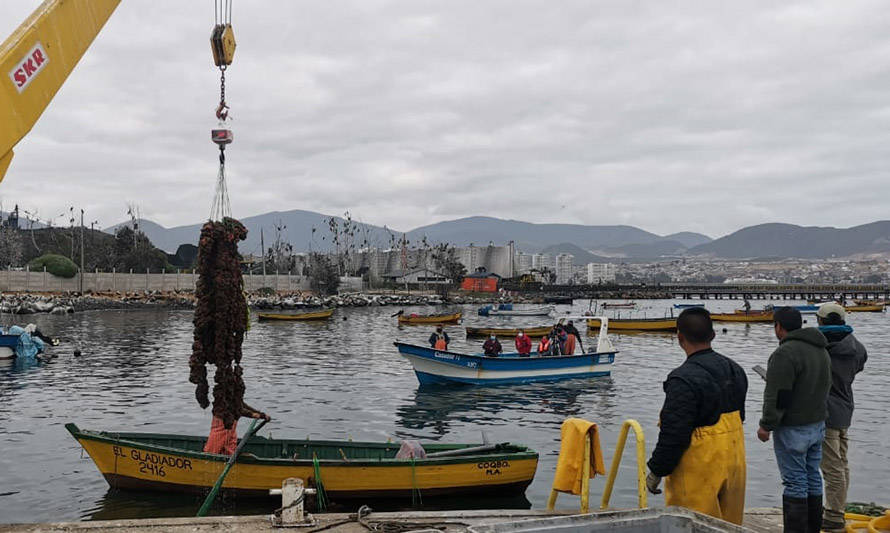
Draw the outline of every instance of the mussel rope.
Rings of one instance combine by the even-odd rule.
[[[416,507],[418,504],[422,505],[422,499],[421,495],[416,479],[416,467],[415,459],[412,455],[411,460],[412,488],[412,507]]]
[[[323,512],[326,508],[326,496],[320,472],[320,465],[316,453],[313,451],[313,464],[315,480],[317,505],[319,512]]]

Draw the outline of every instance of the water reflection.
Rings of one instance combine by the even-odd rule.
[[[319,438],[379,441],[410,438],[443,442],[479,442],[484,429],[494,442],[511,441],[529,446],[540,453],[539,471],[524,500],[513,504],[479,499],[457,503],[424,501],[424,506],[545,506],[559,447],[559,426],[566,416],[577,416],[598,422],[608,462],[622,420],[635,417],[644,426],[649,451],[657,434],[656,419],[663,400],[662,380],[685,359],[673,334],[612,334],[612,342],[619,351],[610,378],[496,387],[420,388],[410,363],[398,354],[391,343],[396,338],[424,345],[433,327],[398,327],[393,308],[338,309],[329,322],[254,322],[243,347],[248,403],[271,413],[274,421],[266,431],[279,438]],[[143,311],[127,312],[110,311],[69,315],[31,315],[27,319],[64,343],[53,351],[59,357],[49,364],[8,363],[0,368],[0,522],[193,515],[197,505],[190,496],[113,491],[62,426],[71,420],[88,429],[144,431],[200,435],[208,431],[210,415],[195,404],[193,387],[187,380],[192,331],[192,312]],[[850,436],[851,498],[866,500],[881,490],[890,474],[890,427],[886,423],[885,383],[890,379],[890,359],[882,356],[890,337],[887,314],[851,314],[850,323],[872,356],[854,385],[857,405]],[[763,392],[763,382],[749,370],[747,438],[749,506],[769,506],[780,501],[781,488],[771,447],[757,441],[754,432]],[[715,348],[748,369],[763,364],[777,343],[770,324],[719,324]],[[465,338],[462,327],[494,324],[530,327],[545,322],[535,317],[496,320],[475,316],[475,306],[463,306],[464,324],[446,326],[455,351],[477,352],[482,340]],[[618,475],[613,504],[632,505],[636,500],[634,462],[627,456]],[[269,514],[278,504],[274,501],[227,503],[213,512]],[[732,311],[735,302],[707,302],[712,311]],[[563,498],[558,505],[577,506],[577,499]],[[575,307],[575,315],[587,308],[586,300]],[[72,356],[74,346],[82,349],[83,357]],[[421,313],[440,312],[437,308],[423,307]],[[664,503],[659,497],[652,497],[653,506]]]
[[[437,385],[419,387],[413,396],[413,402],[400,406],[396,411],[396,424],[405,430],[397,433],[401,438],[429,438],[429,431],[417,432],[413,430],[430,430],[438,439],[448,434],[454,423],[475,423],[483,426],[491,424],[499,425],[512,422],[520,422],[524,416],[532,412],[561,422],[564,418],[578,416],[583,412],[588,413],[593,409],[600,417],[611,418],[614,405],[612,392],[613,384],[611,378],[601,378],[592,382],[586,379],[510,386],[506,385],[486,387]],[[582,395],[587,395],[589,402],[578,401]]]

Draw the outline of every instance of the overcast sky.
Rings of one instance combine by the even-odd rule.
[[[363,221],[403,230],[448,219],[481,214],[537,222],[634,225],[661,234],[686,230],[718,236],[748,225],[774,221],[847,227],[890,217],[890,18],[882,1],[733,2],[455,1],[235,1],[233,19],[238,48],[226,82],[236,141],[226,153],[233,214],[242,217],[274,210],[303,209],[335,214],[348,210]],[[20,144],[0,191],[5,209],[16,202],[48,219],[74,205],[105,226],[124,220],[127,202],[139,203],[143,216],[167,226],[199,222],[208,216],[216,173],[216,147],[208,140],[218,96],[218,73],[212,63],[208,39],[213,20],[212,1],[124,0],[30,134]],[[0,38],[6,38],[39,1],[0,0]]]

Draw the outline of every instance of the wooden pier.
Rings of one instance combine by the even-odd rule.
[[[549,297],[563,296],[578,299],[632,298],[645,299],[671,298],[686,299],[749,299],[822,300],[827,301],[843,299],[850,300],[890,300],[890,285],[884,284],[689,284],[682,283],[640,284],[564,285],[522,285],[506,282],[501,285],[505,290],[518,292],[524,295],[533,295],[538,294]]]

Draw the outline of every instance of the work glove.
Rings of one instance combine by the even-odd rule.
[[[662,490],[658,488],[661,482],[662,478],[653,474],[652,472],[649,472],[646,478],[646,485],[649,492],[656,495],[662,493]]]

